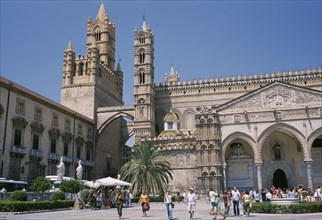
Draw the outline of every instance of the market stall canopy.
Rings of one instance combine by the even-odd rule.
[[[95,188],[95,189],[100,187],[101,184],[96,181],[87,181],[83,184],[86,186],[91,188]]]
[[[104,178],[98,179],[94,182],[98,182],[101,186],[131,186],[131,183],[126,182],[121,180],[110,177],[108,177]]]

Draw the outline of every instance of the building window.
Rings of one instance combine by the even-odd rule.
[[[69,144],[66,140],[64,143],[64,156],[68,156],[68,152]]]
[[[144,52],[140,52],[140,64],[146,63],[145,62],[145,53]]]
[[[38,134],[33,134],[33,143],[32,148],[38,150],[39,149],[39,145],[40,137]]]
[[[83,124],[79,123],[77,125],[77,134],[82,135],[82,125]]]
[[[25,114],[25,101],[21,100],[22,99],[17,99],[16,104],[16,113],[23,114]]]
[[[142,34],[142,36],[140,36],[139,40],[140,44],[144,44],[145,42],[145,38]]]
[[[18,128],[15,128],[14,133],[14,141],[13,145],[17,146],[21,146],[22,138],[22,130]]]
[[[71,121],[69,119],[65,119],[65,125],[64,126],[65,130],[66,130],[70,131],[71,129]]]
[[[78,146],[76,148],[76,158],[80,159],[81,157],[81,148],[82,147]]]
[[[95,34],[94,32],[94,36],[96,41],[100,41],[101,39],[101,33],[100,32],[96,32]]]
[[[42,110],[39,108],[35,108],[35,110],[34,119],[37,120],[41,121],[42,119]]]
[[[168,128],[169,130],[173,130],[173,122],[168,122],[167,125],[168,123]]]
[[[93,129],[90,127],[88,127],[87,130],[87,136],[88,138],[92,138],[93,136]]]
[[[56,139],[51,139],[50,153],[56,153]]]
[[[90,154],[90,150],[88,147],[86,150],[86,160],[91,160]]]
[[[140,71],[140,84],[144,84],[145,82],[145,75],[144,71]]]
[[[54,114],[53,113],[52,120],[52,126],[58,127],[58,115]]]

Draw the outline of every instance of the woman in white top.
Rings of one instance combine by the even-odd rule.
[[[168,219],[171,220],[172,218],[172,196],[170,192],[170,190],[169,190],[165,193],[164,200],[167,210]]]

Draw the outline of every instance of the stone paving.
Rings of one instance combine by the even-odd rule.
[[[112,209],[90,210],[91,209],[81,210],[72,210],[50,211],[37,213],[19,214],[8,214],[0,213],[0,220],[71,220],[118,220],[117,210],[113,207]],[[128,208],[123,208],[123,213],[122,220],[167,220],[167,215],[165,205],[162,203],[151,203],[151,207],[147,217],[142,217],[141,207],[137,204],[133,204],[133,206]],[[253,213],[248,217],[243,216],[237,217],[233,217],[232,211],[230,211],[229,216],[225,219],[240,220],[252,219],[269,220],[322,220],[322,213],[306,214],[261,214]],[[205,202],[198,202],[197,205],[194,220],[212,220],[213,216],[209,215],[210,205]],[[187,205],[175,203],[175,207],[173,213],[174,220],[189,220],[189,214],[187,211]],[[219,220],[224,219],[220,215],[216,218]]]

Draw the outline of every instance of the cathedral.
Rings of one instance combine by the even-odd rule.
[[[173,191],[183,191],[193,186],[199,193],[205,193],[208,188],[226,189],[234,187],[246,189],[260,189],[274,186],[283,188],[296,186],[315,187],[322,185],[322,68],[249,75],[229,76],[225,78],[215,78],[199,80],[181,81],[179,74],[172,65],[162,82],[154,82],[154,33],[145,19],[140,27],[134,30],[134,75],[133,88],[134,102],[132,106],[125,106],[123,102],[123,74],[120,63],[115,62],[115,36],[116,26],[109,17],[102,2],[96,18],[87,20],[87,33],[86,54],[76,56],[70,41],[64,54],[60,104],[56,104],[56,108],[61,109],[77,116],[77,120],[82,121],[89,135],[78,134],[78,141],[85,152],[77,157],[72,153],[69,157],[81,159],[82,155],[92,162],[85,170],[88,179],[115,176],[127,157],[128,151],[125,145],[127,140],[133,136],[136,144],[143,142],[150,142],[162,151],[162,160],[170,162],[174,176],[168,187]],[[0,117],[2,129],[11,125],[5,125],[7,104],[1,101]],[[55,133],[62,152],[64,143],[62,135],[67,126],[61,125],[60,131]],[[2,77],[0,95],[6,97],[9,86]],[[1,170],[3,177],[8,172],[10,162],[2,160]],[[42,164],[43,172],[49,174],[47,158],[43,158],[36,162]],[[76,137],[71,131],[69,137],[72,146]],[[13,141],[2,141],[8,144],[7,151],[13,146]],[[76,160],[72,159],[71,163],[74,170]],[[30,159],[26,158],[24,164],[28,164]],[[41,132],[48,128],[41,126]],[[70,119],[69,126],[75,123]],[[8,158],[14,157],[7,152]],[[24,127],[28,126],[27,118]]]

